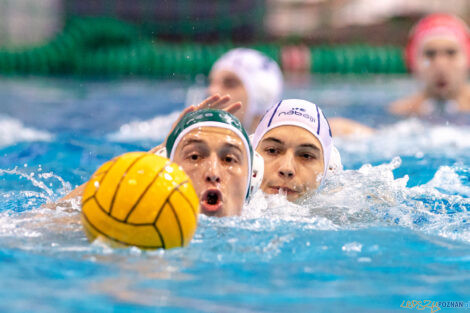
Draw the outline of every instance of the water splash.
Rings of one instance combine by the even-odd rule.
[[[216,256],[211,255],[207,258],[220,258],[221,263],[235,251],[244,252],[250,251],[259,257],[267,260],[277,255],[282,247],[295,238],[297,232],[310,231],[331,231],[354,230],[382,227],[401,227],[425,234],[435,235],[454,240],[470,242],[469,212],[470,206],[468,180],[468,168],[461,166],[439,168],[430,182],[411,188],[407,187],[408,177],[394,178],[393,171],[401,166],[401,159],[397,157],[388,163],[375,166],[367,164],[356,170],[346,170],[328,178],[324,187],[316,193],[295,203],[291,203],[282,195],[265,195],[260,191],[253,195],[251,202],[244,206],[242,217],[220,218],[200,217],[199,227],[192,244],[199,248],[201,244],[209,250],[213,249]],[[3,203],[7,203],[6,208],[0,215],[0,237],[10,237],[12,242],[19,238],[49,237],[53,243],[58,233],[64,238],[61,249],[87,249],[83,245],[86,241],[79,222],[80,203],[78,198],[64,206],[60,206],[55,210],[38,208],[42,203],[57,201],[57,193],[66,194],[72,187],[60,177],[52,173],[31,172],[27,173],[22,170],[0,170],[0,177],[7,175],[26,180],[30,187],[6,192],[3,196]],[[115,253],[106,250],[103,246],[96,242],[89,249],[101,253]],[[253,233],[267,233],[265,240],[251,238]],[[45,246],[37,241],[33,241],[28,247]],[[22,202],[21,210],[15,208],[7,209]],[[229,256],[224,254],[228,251],[232,251]],[[196,248],[192,253],[200,253]],[[65,234],[72,229],[71,235]],[[21,213],[11,213],[27,210]]]
[[[16,182],[14,186],[13,190],[5,192],[3,195],[5,207],[0,210],[10,209],[16,211],[29,210],[40,205],[45,202],[50,203],[56,201],[59,195],[67,193],[71,191],[71,184],[67,182],[61,177],[51,172],[43,172],[41,167],[35,171],[25,172],[27,171],[16,168],[10,170],[0,169],[0,177],[4,177],[5,180],[12,180]]]

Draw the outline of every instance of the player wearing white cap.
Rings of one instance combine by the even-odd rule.
[[[339,155],[333,146],[331,132],[328,122],[320,108],[313,103],[298,99],[290,99],[281,101],[269,109],[260,122],[252,138],[253,147],[264,159],[264,176],[260,187],[266,194],[274,194],[281,193],[286,195],[288,200],[293,201],[317,189],[323,181],[329,169],[341,167],[340,163],[330,165],[330,156],[333,152],[335,162],[340,162]]]

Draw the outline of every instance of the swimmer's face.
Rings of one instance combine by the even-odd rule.
[[[200,200],[201,212],[211,216],[231,216],[240,214],[244,203],[247,185],[248,173],[248,162],[246,150],[241,139],[230,130],[214,127],[201,127],[186,134],[176,148],[173,161],[181,166],[191,179]]]
[[[236,112],[233,114],[242,122],[245,115],[248,97],[246,89],[239,77],[234,73],[230,71],[224,70],[215,70],[210,73],[209,80],[210,81],[208,89],[209,94],[212,95],[218,94],[221,95],[225,95],[227,94],[231,96],[231,101],[225,106],[228,106],[233,103],[240,101],[243,106]]]
[[[416,73],[421,80],[425,83],[425,90],[429,96],[441,99],[447,99],[455,97],[466,82],[468,64],[464,49],[457,41],[451,38],[436,38],[427,41],[420,47],[417,60]]]
[[[264,135],[259,144],[256,150],[263,157],[265,162],[264,175],[261,188],[266,194],[274,194],[281,193],[286,194],[288,200],[293,201],[313,190],[317,189],[320,184],[324,168],[323,153],[321,145],[319,141],[313,134],[302,128],[295,126],[281,126],[271,130]]]

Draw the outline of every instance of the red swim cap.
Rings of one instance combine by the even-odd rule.
[[[416,65],[416,58],[419,51],[418,50],[422,42],[430,36],[449,36],[455,38],[461,45],[467,55],[468,65],[470,65],[470,40],[468,28],[464,21],[453,15],[448,14],[436,13],[427,16],[420,20],[412,29],[409,36],[409,40],[405,52],[405,56],[408,69],[413,70]]]

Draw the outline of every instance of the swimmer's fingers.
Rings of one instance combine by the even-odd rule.
[[[230,95],[224,95],[217,100],[210,104],[209,108],[218,109],[225,109],[226,105],[230,102],[231,98]]]
[[[208,108],[212,107],[214,103],[220,100],[221,98],[217,93],[216,95],[210,96],[204,100],[200,103],[196,105],[195,106],[195,110],[199,110]]]
[[[177,119],[173,124],[171,129],[170,132],[171,133],[178,124],[183,117],[187,114],[196,110],[196,107],[193,105],[191,105],[183,110],[181,114],[179,115]]]
[[[183,110],[176,120],[172,125],[171,129],[168,134],[167,136],[172,133],[175,128],[184,116],[189,113],[196,110],[196,106],[195,105],[191,105]],[[164,147],[166,144],[167,138],[165,138],[164,142],[162,144]],[[153,153],[156,151],[152,151],[158,147],[156,147],[152,149],[149,151]]]
[[[192,105],[188,107],[183,110],[182,112],[179,116],[174,126],[187,114],[191,112],[196,110],[195,106],[193,105]]]
[[[228,112],[232,114],[236,113],[241,107],[242,106],[241,102],[237,102],[235,103],[234,103],[225,108],[224,107],[224,111]]]
[[[209,109],[225,109],[225,108],[230,101],[232,96],[228,95],[220,96],[217,94],[209,97],[204,100],[204,101],[197,105],[196,106],[196,110]]]

